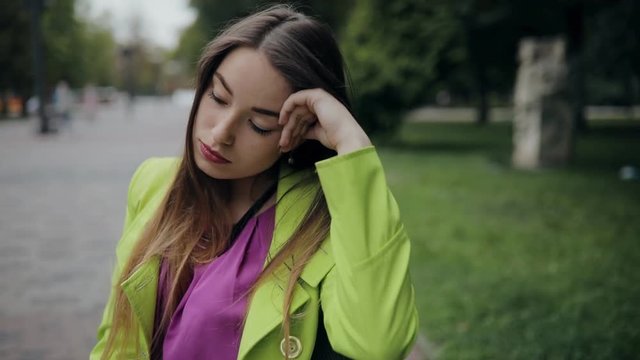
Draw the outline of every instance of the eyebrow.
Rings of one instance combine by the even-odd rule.
[[[278,118],[280,117],[280,113],[279,112],[266,109],[257,107],[252,107],[251,110],[257,113],[261,114]],[[233,92],[224,78],[220,73],[216,72],[213,75],[219,79],[225,89],[233,96]]]
[[[215,72],[214,75],[216,77],[220,80],[223,86],[232,96],[234,95],[232,90],[231,90],[223,76],[217,72]]]

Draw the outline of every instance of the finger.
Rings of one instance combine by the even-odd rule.
[[[295,131],[296,127],[299,123],[300,118],[306,111],[306,109],[302,107],[297,107],[289,114],[289,119],[283,128],[280,141],[280,145],[286,152],[286,150],[292,142],[293,132]]]
[[[294,132],[292,136],[292,140],[289,146],[289,151],[291,151],[299,146],[307,140],[311,138],[312,140],[316,136],[308,137],[308,134],[311,130],[316,128],[315,125],[315,116],[311,115],[300,121],[299,125]]]
[[[292,151],[298,147],[301,143],[305,141],[303,138],[298,137],[298,138],[293,139],[291,145],[290,144],[290,149],[287,151]]]
[[[288,126],[290,126],[291,130],[289,141],[288,149],[291,150],[296,140],[299,135],[300,127],[308,113],[307,109],[304,107],[297,107],[291,114]]]
[[[309,89],[307,90],[302,90],[292,94],[286,99],[280,111],[280,117],[278,123],[281,125],[285,125],[291,119],[290,114],[294,111],[296,107],[306,107],[310,109],[313,107],[313,96],[315,93],[314,89]]]
[[[315,121],[309,125],[309,126],[303,137],[304,137],[305,140],[309,140],[308,139],[321,141],[322,131],[322,127],[320,126],[318,121],[314,118]]]
[[[292,138],[297,138],[302,137],[308,128],[310,123],[313,121],[313,114],[307,111],[301,115],[300,119],[292,134]]]
[[[313,126],[312,124],[313,120],[313,117],[309,117],[305,119],[307,120],[302,120],[297,128],[295,133],[293,137],[293,145],[289,148],[293,149],[295,148],[307,140],[307,134]]]
[[[282,153],[287,151],[286,149],[289,144],[292,130],[291,127],[289,127],[285,126],[282,131],[279,143]]]

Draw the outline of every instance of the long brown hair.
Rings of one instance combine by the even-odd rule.
[[[125,264],[113,289],[115,302],[112,317],[112,327],[106,343],[103,359],[107,358],[132,335],[139,331],[129,303],[119,284],[131,276],[139,266],[156,256],[162,257],[168,266],[169,292],[161,320],[152,340],[151,349],[161,349],[163,336],[172,315],[191,280],[194,264],[209,262],[226,249],[231,228],[231,220],[226,210],[229,182],[210,178],[197,167],[194,160],[192,131],[201,98],[210,85],[213,74],[227,54],[239,47],[250,47],[262,52],[276,69],[289,83],[293,91],[321,87],[351,110],[347,92],[347,78],[341,53],[330,29],[325,25],[284,5],[277,5],[251,15],[231,24],[206,46],[198,64],[195,97],[188,120],[184,152],[174,180],[158,209],[147,225]],[[300,224],[286,244],[267,265],[257,279],[253,289],[278,270],[286,267],[289,273],[283,306],[283,331],[286,339],[289,335],[290,321],[289,313],[294,287],[305,265],[327,236],[330,222],[326,201],[320,187],[315,185],[313,201]],[[334,155],[335,151],[325,148],[317,141],[307,141],[287,155],[293,160],[293,167],[299,171],[313,167],[316,162]],[[311,183],[317,184],[317,176],[310,170],[300,186]],[[203,245],[203,229],[207,229],[209,241]],[[296,261],[284,263],[294,256]]]

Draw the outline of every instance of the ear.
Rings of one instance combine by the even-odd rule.
[[[294,148],[290,152],[286,153],[288,164],[294,167],[305,167],[305,159],[308,158],[308,154],[307,154],[309,146],[310,140],[305,140],[299,144]]]

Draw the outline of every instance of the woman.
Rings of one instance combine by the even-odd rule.
[[[187,128],[185,151],[181,159],[148,159],[138,168],[130,184],[124,231],[117,248],[112,292],[105,310],[91,358],[237,359],[320,358],[335,356],[364,359],[389,359],[405,357],[415,337],[418,324],[413,290],[408,273],[410,242],[400,221],[397,206],[387,187],[381,165],[372,144],[349,110],[342,58],[329,29],[316,21],[281,5],[237,21],[208,44],[199,63],[196,93]]]

